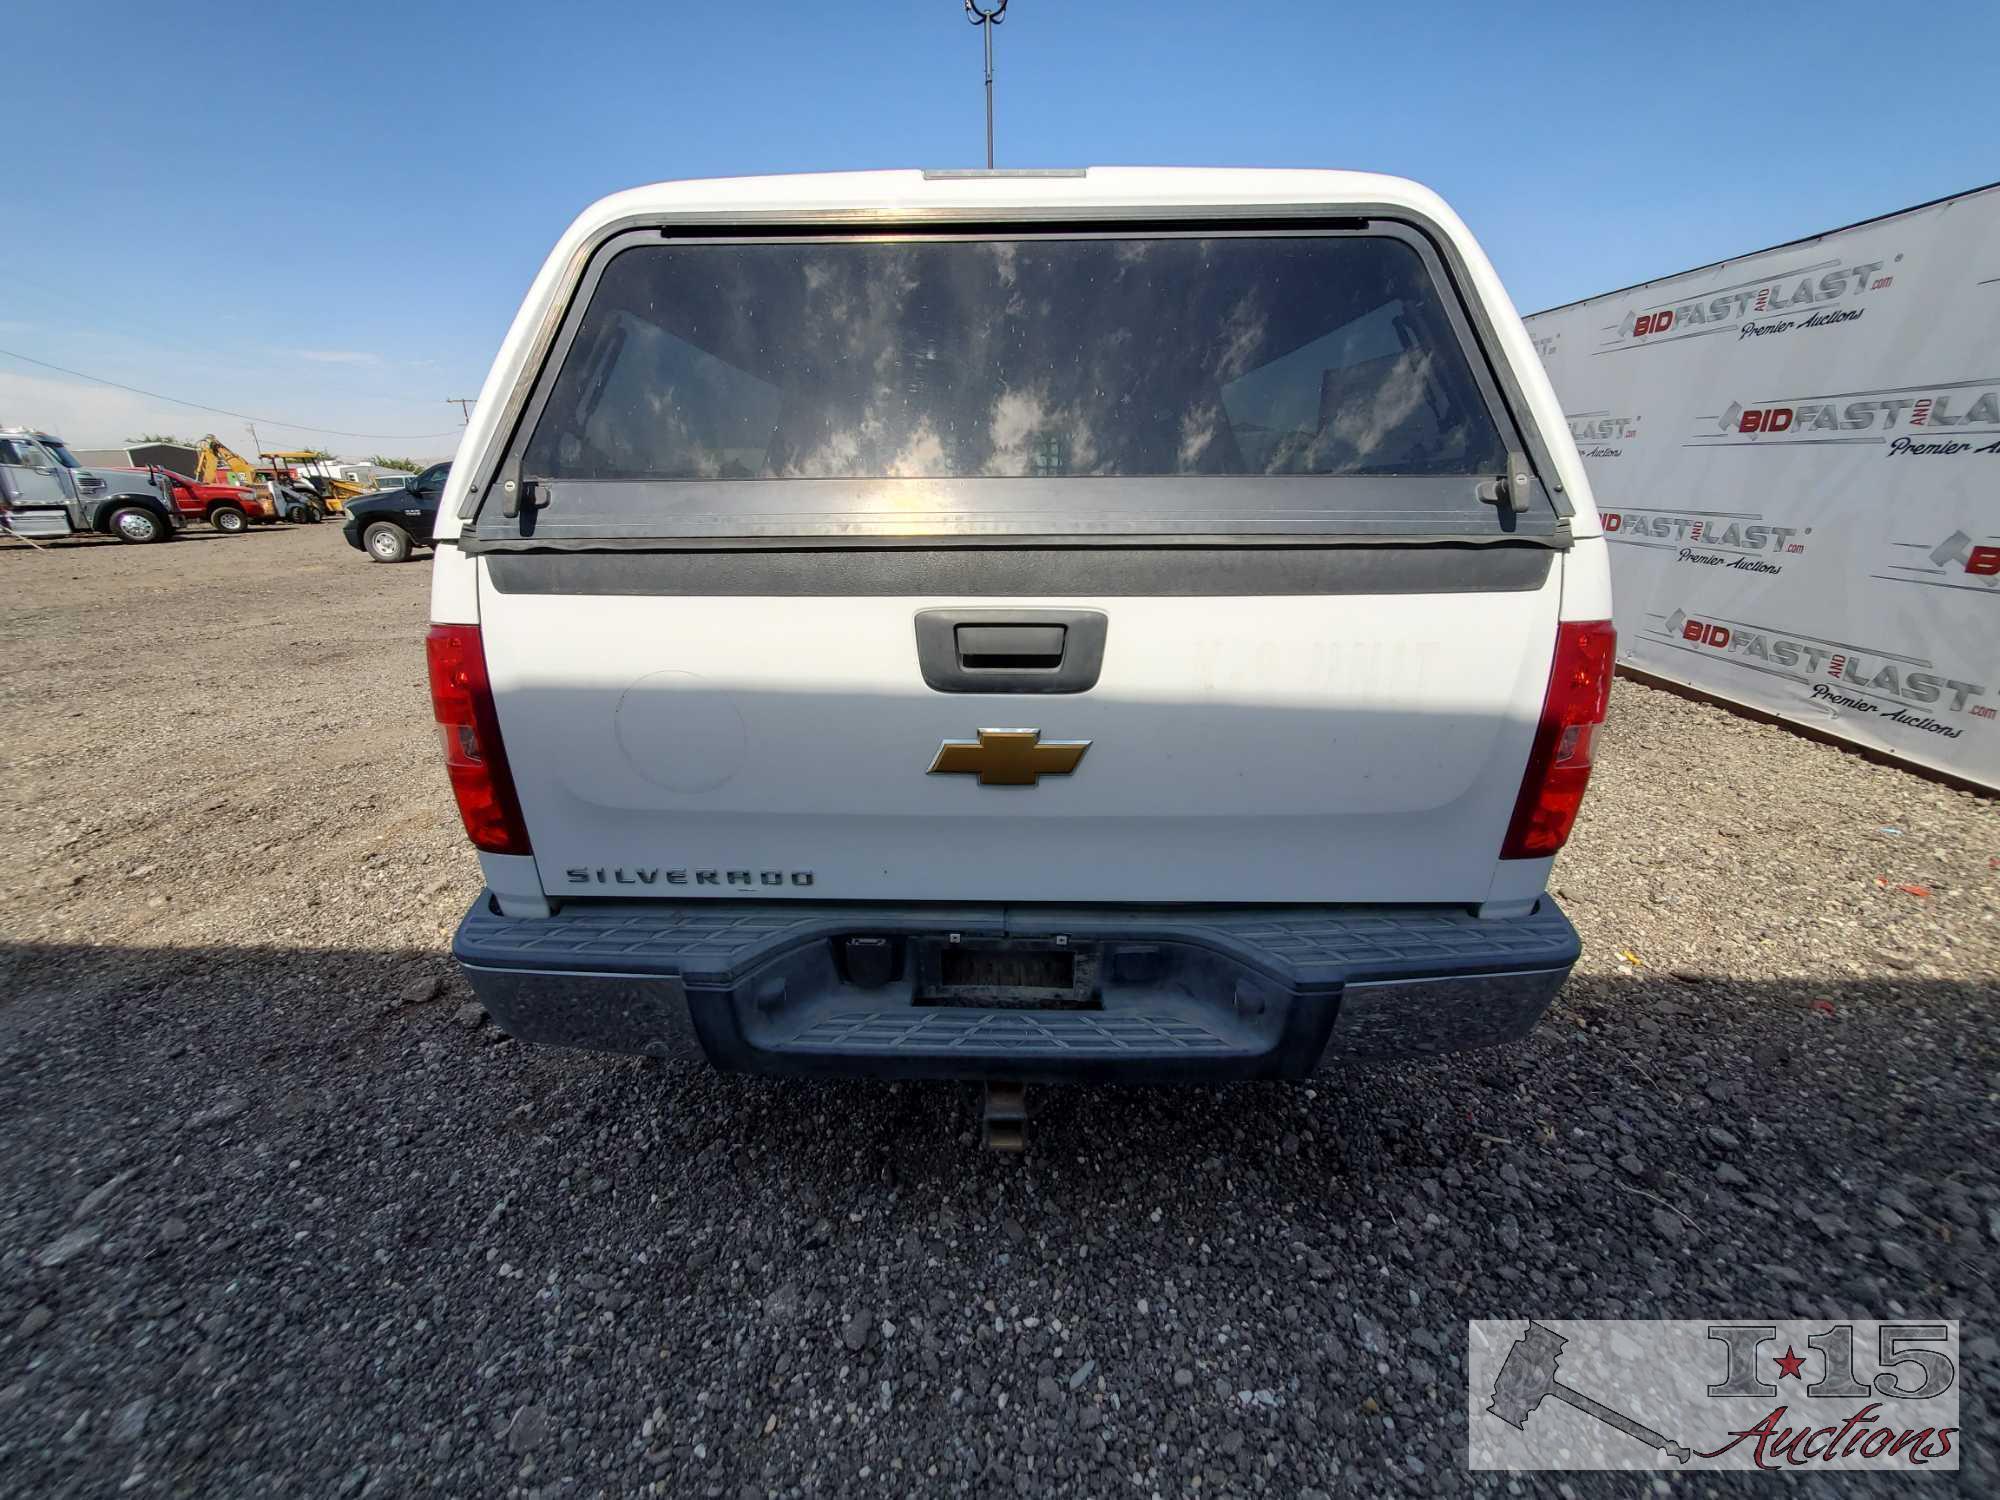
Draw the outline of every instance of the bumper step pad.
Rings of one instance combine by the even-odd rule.
[[[578,902],[545,919],[503,917],[484,892],[461,924],[453,947],[485,1005],[505,1029],[527,1040],[662,1055],[694,1052],[725,1068],[757,1072],[1027,1080],[1208,1081],[1256,1077],[1305,1077],[1330,1056],[1373,1058],[1426,1054],[1510,1039],[1533,1027],[1578,954],[1576,932],[1550,897],[1523,918],[1484,921],[1450,908],[1167,908],[874,905],[766,902]],[[857,986],[840,969],[838,940],[858,934],[931,943],[1061,938],[1102,956],[1097,1007],[919,1004],[910,963],[890,985]]]
[[[453,951],[465,962],[500,967],[586,969],[602,972],[679,975],[691,985],[729,984],[775,952],[820,938],[858,932],[900,935],[959,932],[969,939],[1067,934],[1075,939],[1171,940],[1225,952],[1290,985],[1328,985],[1361,979],[1412,978],[1572,963],[1577,955],[1577,935],[1553,898],[1545,896],[1527,917],[1483,921],[1459,907],[1212,907],[894,906],[811,902],[575,902],[545,920],[502,917],[483,891],[458,929]]]

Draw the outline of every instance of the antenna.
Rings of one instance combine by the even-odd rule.
[[[968,21],[982,30],[984,44],[986,128],[986,167],[990,172],[994,167],[993,80],[993,28],[1003,21],[1010,0],[987,0],[983,6],[979,0],[963,0]]]

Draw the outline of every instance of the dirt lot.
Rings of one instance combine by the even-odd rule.
[[[773,1083],[510,1044],[466,1006],[445,946],[479,881],[436,765],[420,658],[428,566],[372,566],[328,528],[0,554],[0,1491],[26,1495],[1236,1493],[1500,1491],[1464,1470],[1468,1317],[1958,1317],[1964,1328],[1967,1492],[2000,1492],[1993,1434],[2000,1123],[2000,817],[1992,803],[1630,683],[1620,683],[1591,801],[1554,881],[1585,937],[1583,965],[1532,1041],[1426,1066],[1348,1070],[1308,1089],[1048,1091],[1024,1164],[978,1152],[970,1089]],[[1573,1475],[1569,1493],[1632,1493],[1629,1480]]]

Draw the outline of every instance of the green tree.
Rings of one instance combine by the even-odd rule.
[[[368,462],[379,467],[415,474],[421,471],[423,466],[416,461],[406,458],[381,455],[374,455],[369,458]]]
[[[144,444],[166,444],[187,447],[196,447],[196,443],[176,435],[153,433],[148,433],[135,437],[129,437],[125,440],[128,446]]]

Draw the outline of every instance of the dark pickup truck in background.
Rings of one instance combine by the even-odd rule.
[[[380,563],[404,562],[416,547],[430,547],[441,494],[451,467],[448,462],[432,465],[411,479],[406,486],[348,502],[344,535],[349,544]]]

